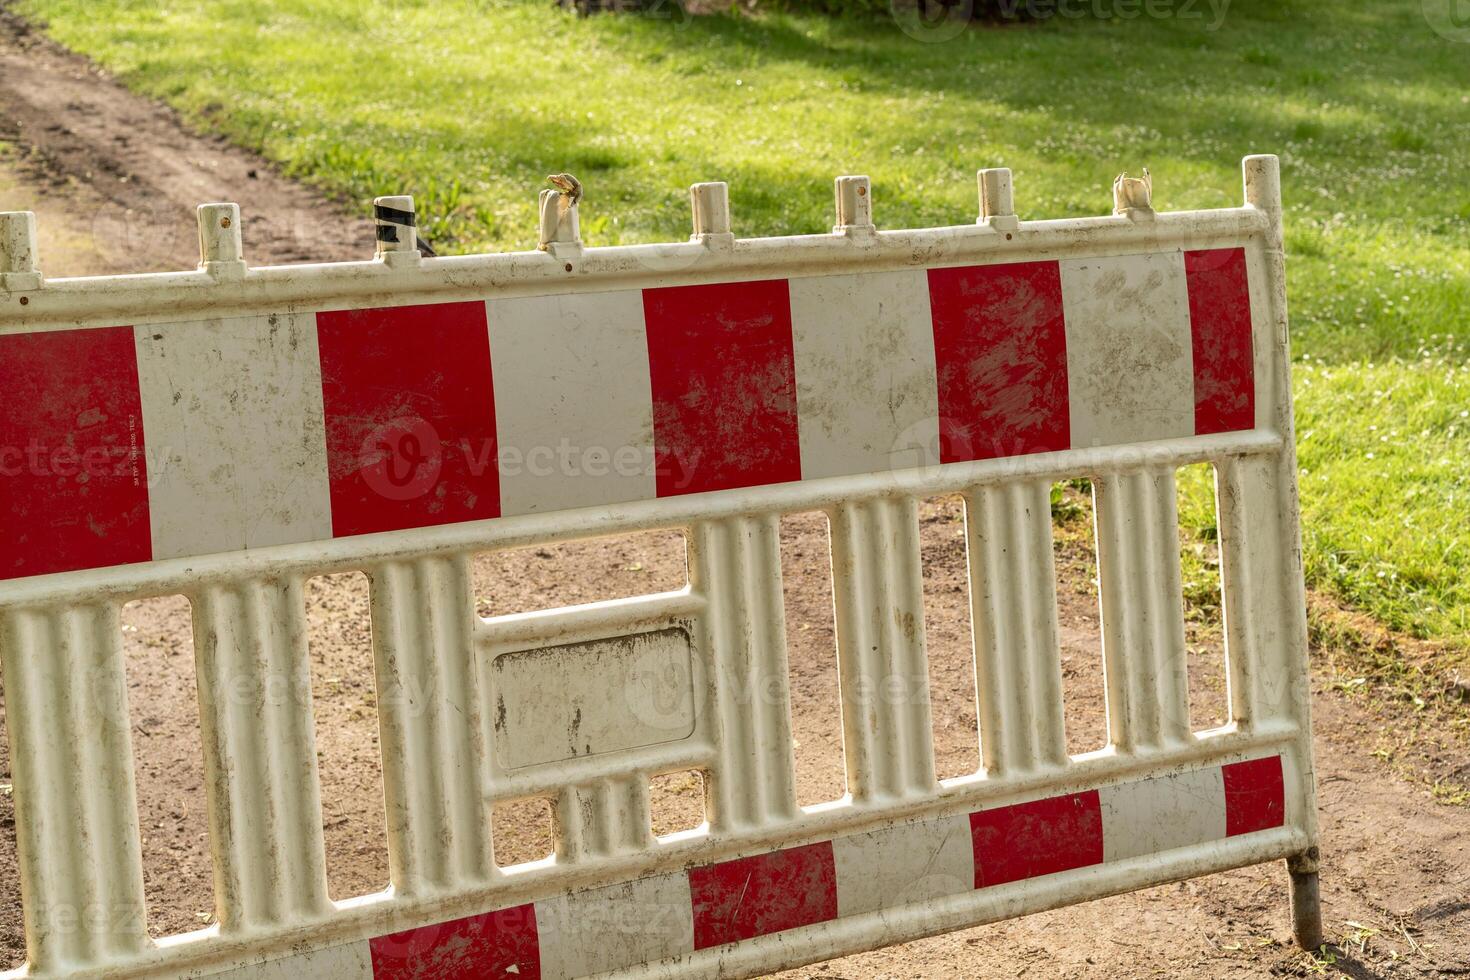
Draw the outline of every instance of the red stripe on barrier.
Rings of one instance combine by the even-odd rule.
[[[487,320],[483,301],[388,308],[325,312],[317,314],[334,537],[496,518],[500,510],[495,418]]]
[[[1255,400],[1251,313],[1245,252],[1242,248],[1187,251],[1184,255],[1191,323],[1195,390],[1195,430],[1197,435],[1243,430],[1255,427]]]
[[[1280,755],[1266,758],[1225,765],[1222,769],[1226,808],[1226,835],[1233,836],[1284,826],[1285,821],[1283,768]]]
[[[122,327],[0,336],[0,341],[0,505],[0,579],[150,561],[152,552],[144,431],[133,328]]]
[[[831,841],[689,869],[688,873],[693,909],[694,949],[702,949],[835,919],[837,915],[836,871]]]
[[[1095,790],[972,813],[970,817],[975,865],[975,888],[981,888],[1103,863],[1104,856],[1102,820],[1099,793]]]
[[[406,931],[369,940],[374,980],[478,980],[482,978],[516,977],[520,980],[539,980],[541,973],[538,933],[533,903]]]
[[[657,492],[660,497],[801,480],[801,474],[792,331],[788,283],[781,280],[645,289],[643,295],[653,401],[653,421],[657,466]]]
[[[1065,329],[1059,265],[1054,261],[929,270],[928,274],[937,368],[941,461],[946,463],[1064,450],[1071,447]]]

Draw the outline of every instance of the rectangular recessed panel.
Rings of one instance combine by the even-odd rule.
[[[930,270],[928,274],[937,369],[940,440],[942,462],[977,460],[1069,449],[1068,335],[1064,327],[1063,298],[1057,263],[1047,261]]]
[[[482,301],[318,313],[317,319],[334,535],[343,536],[495,518],[500,512],[493,389],[485,306]]]
[[[1105,860],[1114,861],[1219,840],[1226,836],[1226,807],[1220,768],[1212,768],[1130,782],[1104,788],[1099,791],[1105,846]]]
[[[1066,314],[1066,344],[1069,379],[1071,443],[1077,449],[1194,435],[1195,400],[1189,304],[1182,253],[1170,252],[1065,260],[1059,263]]]
[[[934,353],[927,280],[922,269],[894,272],[790,279],[797,399],[800,416],[801,474],[806,479],[911,468],[936,463],[938,437]]]
[[[693,734],[695,724],[692,651],[688,633],[683,628],[669,628],[624,636],[502,654],[493,661],[496,753],[504,768],[518,768],[680,740]]]
[[[641,293],[629,290],[489,300],[487,305],[496,398],[502,512],[507,515],[551,511],[650,498],[656,496],[648,354]]]
[[[58,572],[148,561],[152,557],[149,524],[148,470],[133,329],[124,327],[0,335],[0,508],[0,580]]]
[[[154,558],[182,557],[330,538],[332,527],[316,329],[312,318],[285,314],[163,324],[135,328],[143,412],[151,447],[160,457],[151,493]]]
[[[801,475],[790,302],[787,281],[779,280],[657,288],[643,290],[652,393],[658,493],[660,497],[800,480]]]
[[[1255,394],[1250,293],[1244,248],[1185,251],[1184,259],[1188,285],[1195,391],[1195,433],[1202,434],[1249,429],[1255,426]]]
[[[693,907],[695,949],[703,949],[826,921],[837,917],[837,883],[831,842],[823,842],[690,869],[688,873]]]

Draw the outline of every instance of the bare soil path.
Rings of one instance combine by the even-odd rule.
[[[194,208],[201,203],[231,201],[240,204],[247,259],[254,264],[341,260],[372,256],[371,223],[328,204],[298,184],[282,178],[267,162],[218,138],[189,132],[170,109],[129,92],[87,61],[61,49],[13,15],[0,8],[0,142],[17,144],[16,164],[47,212],[66,214],[74,231],[64,241],[43,229],[42,269],[51,276],[193,268],[199,260]],[[15,211],[14,198],[27,196],[18,189],[6,189],[3,207]]]
[[[1332,962],[1310,960],[1288,945],[1286,875],[1278,865],[1240,870],[791,971],[791,978],[1077,977],[1082,978],[1325,976],[1405,978],[1470,976],[1470,809],[1444,805],[1382,758],[1428,738],[1431,767],[1450,772],[1470,761],[1466,739],[1414,709],[1352,697],[1325,655],[1318,662],[1314,699],[1324,856],[1323,891],[1329,935],[1339,944]],[[42,266],[51,276],[189,268],[197,261],[192,207],[203,201],[232,200],[242,204],[248,257],[256,264],[360,257],[371,253],[370,226],[280,177],[264,162],[212,138],[187,132],[170,111],[130,94],[89,65],[0,17],[0,210],[33,209],[40,215]],[[188,604],[179,596],[129,605],[124,616],[151,928],[159,936],[197,928],[211,921],[212,901]],[[308,590],[313,680],[332,891],[339,898],[378,890],[387,880],[366,584],[359,574],[316,579]],[[807,514],[785,522],[783,545],[800,791],[807,804],[840,794],[842,766],[825,523]],[[652,535],[483,556],[476,564],[483,613],[502,613],[678,587],[684,580],[682,540]],[[926,612],[939,768],[946,777],[976,765],[963,543],[953,503],[925,507]],[[1059,526],[1057,552],[1069,739],[1075,752],[1096,747],[1104,732],[1093,571],[1085,515]],[[0,966],[23,959],[6,747],[0,748]],[[1205,616],[1191,622],[1191,707],[1197,729],[1216,723],[1223,700],[1218,626]],[[550,847],[544,802],[497,810],[494,819],[504,862],[537,858]],[[656,786],[656,831],[665,832],[700,821],[699,777],[674,774]]]

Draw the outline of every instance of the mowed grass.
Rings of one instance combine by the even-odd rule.
[[[535,240],[533,204],[545,174],[568,169],[584,180],[583,235],[592,244],[681,239],[688,234],[687,185],[698,180],[727,179],[739,235],[821,232],[831,225],[831,178],[847,172],[872,175],[878,224],[897,227],[966,222],[976,214],[975,169],[999,164],[1014,168],[1019,213],[1029,218],[1106,214],[1113,175],[1150,166],[1160,208],[1218,207],[1239,202],[1239,158],[1254,151],[1283,157],[1308,577],[1389,625],[1470,651],[1470,417],[1465,357],[1470,327],[1470,45],[1440,36],[1424,16],[1447,0],[1235,0],[1220,19],[1207,3],[1190,5],[1191,16],[1064,20],[1023,27],[966,29],[946,41],[917,41],[891,20],[861,21],[790,15],[608,16],[578,19],[542,1],[216,0],[161,5],[137,0],[20,0],[19,9],[141,90],[168,100],[199,126],[222,131],[361,210],[375,193],[415,193],[429,234],[450,251],[531,247]],[[1205,532],[1212,520],[1198,480],[1185,519]]]

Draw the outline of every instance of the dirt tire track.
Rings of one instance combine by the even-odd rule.
[[[26,175],[53,189],[84,183],[100,209],[91,217],[98,250],[114,271],[134,272],[192,268],[199,262],[195,208],[200,203],[229,201],[240,204],[247,261],[255,265],[368,258],[372,253],[373,231],[369,220],[326,203],[304,186],[286,179],[268,162],[217,137],[192,132],[173,110],[129,91],[93,63],[60,47],[19,17],[0,6],[0,139],[24,146]],[[46,271],[53,276],[69,274],[65,267]]]

